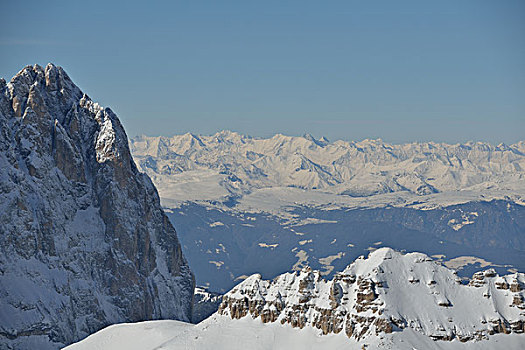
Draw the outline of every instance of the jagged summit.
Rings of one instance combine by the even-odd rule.
[[[259,318],[265,323],[277,322],[301,328],[314,327],[322,330],[323,334],[344,332],[351,339],[360,340],[384,334],[410,329],[436,340],[457,340],[464,341],[485,339],[494,333],[523,333],[525,329],[525,311],[524,297],[525,275],[520,273],[500,277],[492,270],[476,273],[468,285],[464,285],[452,270],[448,269],[422,253],[403,254],[388,248],[382,248],[373,252],[366,258],[360,257],[331,280],[324,280],[320,272],[306,268],[294,273],[285,273],[270,281],[262,280],[259,274],[251,275],[225,295],[218,312],[234,319],[246,317]]]
[[[186,320],[191,319],[191,304],[194,282],[174,229],[160,207],[158,194],[149,177],[139,172],[131,156],[125,131],[116,115],[108,108],[104,108],[94,102],[76,86],[61,67],[49,64],[44,68],[38,65],[24,67],[9,83],[0,83],[0,264],[1,268],[0,279],[0,332],[7,347],[53,349],[77,340],[109,324],[120,322],[167,318]]]
[[[67,118],[72,116],[69,112],[78,114],[78,108],[83,108],[89,111],[101,128],[96,141],[97,161],[102,162],[121,156],[130,159],[127,143],[127,136],[119,120],[110,108],[104,108],[94,102],[74,84],[62,67],[49,63],[43,68],[37,64],[31,66],[27,66],[11,79],[7,86],[9,96],[13,103],[13,109],[16,117],[25,118],[30,118],[31,113],[40,118],[49,119],[55,117],[54,128],[60,130],[63,124],[68,122]]]
[[[310,141],[319,146],[322,147],[326,146],[329,142],[327,138],[324,137],[324,136],[319,139],[317,139],[312,135],[308,133],[307,133],[302,136],[302,137],[309,141]]]
[[[9,91],[12,98],[18,97],[19,99],[28,94],[33,89],[45,88],[46,91],[53,93],[60,93],[62,99],[60,107],[65,109],[71,106],[75,101],[80,99],[83,94],[79,88],[73,83],[63,68],[50,63],[44,68],[37,64],[31,66],[29,65],[24,68],[12,78],[8,85]],[[23,100],[16,104],[16,111],[19,118],[24,108]]]

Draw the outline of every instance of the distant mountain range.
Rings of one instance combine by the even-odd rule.
[[[461,276],[467,276],[484,267],[491,266],[503,274],[508,270],[525,271],[525,175],[525,142],[495,146],[482,142],[451,145],[431,142],[391,145],[378,140],[366,140],[359,142],[329,141],[324,138],[316,139],[310,135],[295,137],[279,135],[269,138],[255,138],[224,130],[212,136],[187,134],[170,137],[137,137],[130,140],[130,146],[139,168],[150,176],[159,190],[161,201],[169,217],[178,230],[184,250],[197,277],[197,283],[224,293],[248,275],[258,272],[267,278],[308,265],[320,270],[329,277],[359,256],[379,247],[388,246],[407,251],[422,251],[458,269]]]
[[[324,138],[317,140],[310,135],[299,137],[284,136],[279,134],[267,139],[251,137],[228,131],[223,131],[211,136],[187,134],[170,137],[152,137],[140,136],[130,140],[131,150],[140,168],[153,178],[159,189],[164,201],[209,200],[255,196],[266,189],[285,187],[308,190],[325,195],[325,201],[348,204],[362,202],[365,196],[369,201],[377,195],[398,194],[400,199],[387,204],[400,205],[413,200],[413,195],[424,198],[438,194],[465,192],[465,198],[478,195],[500,198],[506,195],[521,201],[525,192],[525,140],[509,146],[502,144],[495,146],[482,142],[451,145],[431,142],[391,145],[378,140],[366,140],[359,142],[338,141],[330,143]],[[341,195],[336,199],[325,194]]]

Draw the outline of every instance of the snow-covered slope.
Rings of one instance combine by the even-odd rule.
[[[170,137],[155,137],[139,136],[130,141],[131,149],[141,169],[150,175],[159,188],[163,200],[166,204],[188,200],[224,200],[233,197],[242,202],[238,197],[263,195],[278,196],[283,186],[307,190],[312,200],[350,205],[361,202],[365,196],[369,207],[371,198],[381,206],[384,194],[397,193],[402,200],[394,205],[407,205],[417,197],[419,203],[427,200],[433,204],[457,203],[459,199],[452,194],[462,191],[467,199],[512,197],[517,200],[522,200],[525,190],[525,141],[508,146],[504,144],[496,146],[480,142],[451,145],[431,142],[391,145],[378,140],[366,140],[359,142],[338,141],[330,143],[325,139],[317,140],[310,135],[292,137],[279,134],[267,139],[255,138],[228,131],[223,131],[211,136],[187,134]],[[302,196],[288,193],[291,201]]]
[[[371,253],[367,259],[359,258],[331,280],[324,280],[318,271],[304,269],[300,272],[283,274],[272,281],[262,280],[259,275],[252,275],[225,295],[218,313],[197,325],[173,322],[129,324],[112,326],[68,348],[72,350],[91,349],[135,349],[133,340],[136,336],[141,349],[314,349],[322,348],[353,349],[522,349],[525,344],[525,311],[524,296],[525,274],[498,276],[491,270],[475,274],[469,284],[461,284],[453,272],[420,253],[401,254],[388,248],[382,248]]]
[[[190,320],[194,282],[174,229],[160,206],[158,194],[151,180],[137,169],[129,151],[127,136],[118,118],[110,109],[101,107],[76,87],[62,68],[50,64],[44,68],[37,65],[24,68],[8,83],[0,78],[0,349],[53,349],[77,340],[112,323],[163,318]]]
[[[197,325],[174,321],[155,321],[132,324],[122,324],[109,327],[89,337],[82,342],[71,345],[67,350],[238,350],[242,349],[265,350],[288,350],[295,349],[306,350],[329,349],[362,350],[388,349],[393,350],[494,350],[498,349],[523,350],[523,335],[515,335],[495,334],[487,340],[462,343],[458,340],[447,342],[437,342],[411,329],[371,338],[359,342],[340,334],[323,335],[319,330],[309,327],[301,329],[275,323],[264,324],[259,320],[243,319],[234,321],[223,315],[215,315]]]
[[[283,274],[271,281],[262,280],[259,274],[252,275],[224,295],[219,313],[235,318],[241,318],[249,314],[254,318],[260,317],[263,323],[274,322],[287,323],[294,327],[315,327],[322,330],[323,334],[344,332],[348,337],[360,340],[372,336],[409,328],[437,340],[450,340],[457,338],[461,341],[466,341],[485,338],[494,333],[525,332],[525,308],[524,297],[525,275],[520,273],[500,277],[492,270],[476,273],[468,285],[463,285],[458,277],[453,272],[422,253],[410,253],[404,255],[389,248],[381,248],[371,253],[367,259],[361,257],[329,281],[323,279],[320,272],[306,268],[299,272]]]

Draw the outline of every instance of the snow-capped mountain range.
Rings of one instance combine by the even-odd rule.
[[[491,266],[501,273],[514,269],[525,271],[523,256],[525,249],[525,142],[496,146],[479,142],[452,145],[430,142],[393,145],[377,140],[351,142],[316,139],[310,135],[299,137],[276,135],[270,138],[255,138],[224,130],[212,136],[188,134],[166,137],[139,136],[130,140],[130,146],[139,168],[149,175],[157,187],[168,216],[178,229],[185,252],[197,276],[197,283],[223,293],[248,275],[259,271],[266,278],[272,278],[285,271],[296,270],[305,264],[321,270],[328,277],[371,249],[387,245],[399,250],[418,251],[437,256],[469,275],[476,268]]]
[[[54,349],[74,342],[112,323],[164,318],[190,320],[194,285],[193,276],[182,253],[176,232],[161,208],[157,191],[148,176],[138,171],[129,151],[127,136],[118,118],[110,109],[99,106],[77,87],[62,68],[49,64],[45,68],[35,65],[24,68],[8,83],[0,78],[0,349]]]
[[[424,254],[418,253],[401,254],[389,248],[381,248],[369,254],[368,258],[361,257],[326,281],[319,272],[309,268],[293,273],[285,273],[270,281],[261,279],[260,275],[252,275],[224,295],[218,312],[198,325],[155,323],[128,325],[110,327],[67,349],[73,350],[115,348],[135,349],[134,344],[126,342],[126,334],[141,334],[140,349],[285,349],[290,348],[305,349],[326,348],[349,349],[519,349],[524,345],[525,317],[525,274],[518,273],[499,277],[493,269],[476,273],[466,284],[455,273]]]
[[[150,175],[158,187],[164,204],[168,206],[174,202],[204,200],[225,201],[230,198],[255,208],[262,197],[275,198],[276,203],[287,202],[278,193],[283,188],[293,188],[286,193],[292,203],[305,201],[346,206],[381,205],[408,205],[415,201],[433,204],[446,204],[463,202],[472,199],[488,199],[510,197],[517,201],[521,201],[525,192],[525,140],[509,146],[502,144],[495,146],[480,142],[451,145],[442,143],[427,142],[393,145],[377,140],[366,140],[359,142],[336,141],[330,144],[324,137],[318,140],[311,136],[293,137],[279,134],[269,138],[255,138],[228,131],[223,131],[211,136],[187,134],[170,137],[154,137],[140,136],[130,140],[131,149],[140,169]]]

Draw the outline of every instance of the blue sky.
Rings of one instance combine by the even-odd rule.
[[[292,135],[311,134],[335,139],[358,140],[366,138],[380,138],[392,142],[435,140],[449,142],[475,140],[512,143],[525,137],[525,1],[302,1],[129,1],[125,3],[108,1],[51,1],[1,1],[0,6],[0,76],[9,79],[26,64],[53,62],[64,67],[73,79],[90,97],[117,112],[129,134],[168,135],[190,132],[208,134],[228,129],[256,136],[268,136],[278,132]]]

